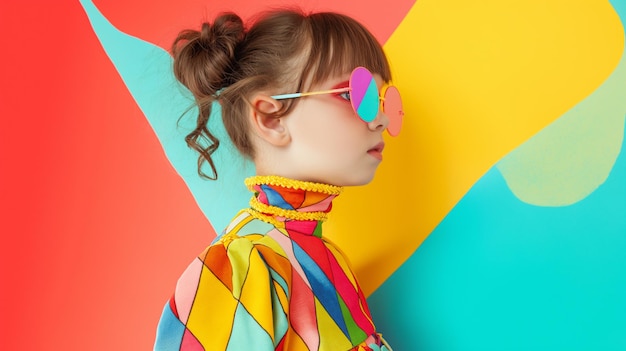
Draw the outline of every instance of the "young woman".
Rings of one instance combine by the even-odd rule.
[[[215,101],[221,106],[223,122],[232,141],[239,151],[254,162],[257,175],[246,180],[246,184],[253,193],[249,208],[243,209],[223,232],[185,271],[178,282],[174,295],[165,307],[157,333],[155,350],[390,350],[376,329],[363,294],[344,254],[322,234],[322,225],[332,207],[332,201],[345,186],[363,185],[371,181],[382,159],[384,129],[397,136],[403,112],[398,89],[389,85],[391,78],[388,62],[379,43],[361,24],[346,16],[334,13],[306,14],[291,10],[278,10],[260,15],[247,29],[239,16],[231,13],[220,15],[212,24],[204,23],[199,31],[187,30],[180,33],[173,46],[175,75],[194,95],[199,111],[196,129],[185,139],[199,154],[198,167],[200,175],[210,178],[219,176],[210,155],[220,144],[206,127]],[[202,168],[207,163],[212,173],[206,174]]]

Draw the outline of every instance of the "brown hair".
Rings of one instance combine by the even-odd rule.
[[[207,128],[213,102],[218,101],[222,108],[222,117],[225,128],[234,144],[243,156],[254,159],[254,152],[250,138],[247,114],[251,105],[247,100],[253,93],[263,89],[276,90],[276,93],[289,93],[304,90],[332,76],[343,74],[358,66],[363,66],[380,75],[385,82],[391,81],[391,75],[387,59],[380,45],[370,32],[355,20],[347,16],[329,12],[306,14],[298,10],[284,9],[263,13],[251,22],[248,30],[240,17],[232,13],[220,14],[213,23],[203,23],[200,30],[182,30],[174,41],[172,48],[174,59],[173,69],[176,78],[192,92],[199,110],[196,127],[185,139],[189,147],[199,152],[198,163],[198,172],[201,177],[217,180],[217,171],[210,155],[219,147],[219,141]],[[281,110],[271,116],[277,118],[288,114],[299,100],[285,100]],[[209,163],[213,175],[208,175],[201,169],[205,162]]]

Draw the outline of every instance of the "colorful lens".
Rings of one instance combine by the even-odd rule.
[[[377,84],[371,72],[363,67],[357,67],[352,73],[350,79],[350,95],[352,107],[360,118],[366,122],[371,122],[377,117],[381,104]],[[384,92],[382,110],[389,119],[388,131],[391,136],[397,136],[400,132],[403,116],[403,110],[401,98],[398,89],[394,86],[388,86]]]
[[[376,117],[380,107],[378,88],[373,76],[365,67],[357,67],[352,73],[350,79],[350,97],[353,109],[356,111],[360,118],[366,122],[372,122]]]
[[[400,132],[404,113],[400,94],[398,90],[395,86],[388,86],[384,93],[383,102],[383,111],[388,118],[389,122],[387,129],[388,133],[392,136],[397,136]]]

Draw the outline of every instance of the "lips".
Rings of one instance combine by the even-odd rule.
[[[385,145],[384,142],[381,142],[377,144],[372,148],[367,151],[368,154],[378,159],[378,160],[382,160],[382,152],[384,148]]]

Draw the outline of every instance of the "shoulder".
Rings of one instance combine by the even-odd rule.
[[[170,301],[170,306],[180,320],[187,325],[196,318],[202,320],[207,315],[233,316],[237,305],[243,299],[246,291],[256,290],[255,294],[266,295],[270,288],[271,279],[270,267],[266,264],[264,256],[268,254],[256,243],[263,238],[263,233],[254,233],[248,229],[257,224],[238,216],[224,233],[190,263],[178,280],[174,293]],[[221,313],[216,313],[216,308],[220,309]]]
[[[214,246],[222,245],[225,250],[233,255],[244,255],[250,252],[271,260],[271,256],[286,256],[283,246],[287,237],[286,230],[277,226],[273,223],[264,221],[252,215],[245,210],[242,210],[213,242],[213,244],[206,249],[210,251]]]
[[[272,225],[253,218],[243,210],[233,220],[220,236],[219,236],[195,259],[191,263],[180,278],[177,284],[175,295],[176,300],[187,298],[196,299],[200,288],[209,288],[213,291],[222,290],[238,300],[240,291],[250,275],[258,276],[265,276],[266,282],[270,272],[268,262],[274,261],[273,256],[277,255],[281,256],[280,247],[274,244],[274,240],[266,234],[277,229]]]
[[[272,335],[272,301],[276,290],[272,278],[274,271],[270,262],[275,250],[267,250],[265,231],[268,227],[257,221],[251,221],[245,216],[238,215],[224,232],[196,258],[190,264],[178,280],[175,291],[166,308],[178,332],[174,333],[166,327],[168,323],[160,322],[164,327],[159,329],[158,339],[161,344],[174,340],[174,345],[182,345],[182,339],[187,337],[208,349],[226,349],[229,344],[229,335],[239,333],[261,335]]]
[[[276,229],[274,225],[264,222],[253,217],[246,211],[242,209],[234,218],[218,237],[213,241],[212,245],[220,243],[226,246],[230,246],[231,242],[237,239],[246,239],[242,242],[249,242],[254,245],[260,240],[262,240],[267,234]]]

